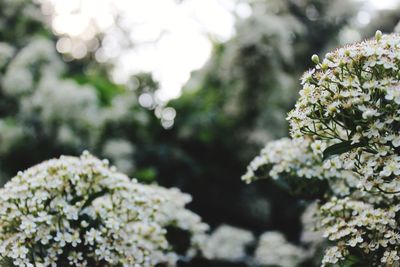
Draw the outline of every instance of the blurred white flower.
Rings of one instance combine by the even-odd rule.
[[[293,267],[298,266],[304,260],[306,255],[305,251],[301,248],[289,243],[282,234],[282,233],[274,231],[269,231],[271,232],[266,232],[261,235],[255,254],[254,258],[256,263],[261,266],[270,266],[289,267]]]
[[[255,238],[251,232],[246,230],[227,225],[221,225],[207,238],[202,247],[202,251],[205,257],[209,259],[214,259],[232,261],[239,261],[244,260],[247,255],[246,247],[253,242]]]

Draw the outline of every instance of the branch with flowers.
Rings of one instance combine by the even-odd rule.
[[[292,139],[286,138],[269,143],[251,163],[242,179],[249,182],[263,178],[272,179],[303,198],[315,199],[318,203],[313,215],[314,229],[320,231],[325,240],[325,252],[321,261],[322,266],[400,266],[400,226],[398,222],[400,206],[400,133],[400,36],[396,34],[385,35],[377,31],[374,39],[340,48],[327,54],[322,62],[316,54],[311,57],[316,66],[304,74],[301,81],[303,87],[295,107],[288,115]]]

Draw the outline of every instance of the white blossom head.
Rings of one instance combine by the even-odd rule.
[[[357,263],[361,266],[399,266],[400,260],[398,253],[400,249],[400,236],[398,232],[399,226],[396,220],[400,206],[395,204],[384,204],[376,205],[369,203],[362,199],[348,197],[341,199],[333,198],[322,206],[318,212],[319,220],[319,228],[325,237],[335,244],[326,250],[322,262],[323,266],[335,266],[349,262]],[[372,194],[366,199],[375,198]]]
[[[400,168],[396,167],[400,161],[399,155],[400,139],[399,131],[400,115],[400,92],[398,71],[400,66],[400,35],[396,34],[384,35],[378,31],[373,39],[341,48],[327,54],[321,62],[313,57],[316,67],[305,73],[301,80],[303,88],[300,92],[300,97],[294,109],[289,114],[288,119],[290,123],[292,136],[297,137],[306,135],[321,140],[330,140],[334,144],[326,150],[325,157],[340,154],[342,162],[349,168],[361,173],[365,187],[377,187],[382,191],[393,193],[400,190],[399,182]]]
[[[6,96],[13,97],[19,97],[31,93],[35,90],[35,86],[41,76],[53,76],[60,75],[63,71],[65,67],[62,61],[59,57],[52,42],[43,38],[33,38],[28,44],[18,51],[18,52],[11,60],[8,65],[1,82],[3,92]]]
[[[301,262],[305,260],[306,253],[303,249],[292,244],[288,242],[284,236],[280,232],[274,231],[270,231],[264,233],[260,236],[259,243],[254,255],[255,262],[260,266],[268,266],[289,267],[293,267],[300,266]]]
[[[255,239],[253,234],[249,231],[232,226],[228,225],[222,225],[217,228],[214,231],[206,240],[203,245],[202,248],[203,255],[208,259],[219,260],[231,261],[233,262],[244,261],[247,256],[246,247],[250,245]]]
[[[168,202],[176,200],[164,196],[169,193],[159,194],[152,187],[143,185],[110,167],[107,160],[101,161],[85,151],[79,158],[63,156],[58,159],[49,160],[20,173],[9,181],[0,192],[0,259],[17,267],[34,266],[150,266],[167,262],[173,266],[179,255],[175,254],[166,237],[166,228],[170,223],[180,220],[180,226],[184,225],[185,219],[173,214],[166,220],[162,214],[166,213],[165,207],[173,204]],[[176,212],[181,214],[185,204],[178,203]]]
[[[334,194],[344,195],[349,194],[352,188],[346,185],[355,186],[354,180],[357,180],[352,173],[343,170],[342,165],[340,161],[334,160],[323,162],[322,153],[326,147],[326,142],[314,141],[309,138],[299,138],[297,139],[283,138],[268,143],[261,151],[260,155],[258,156],[248,165],[246,174],[241,179],[249,183],[255,180],[266,178],[271,178],[280,185],[294,193],[306,197],[317,197],[322,195],[330,189]]]

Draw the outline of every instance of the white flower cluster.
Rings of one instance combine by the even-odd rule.
[[[3,91],[7,96],[16,97],[31,92],[35,89],[35,85],[42,76],[46,76],[46,77],[59,75],[64,69],[64,64],[58,56],[52,42],[46,39],[38,37],[40,38],[34,38],[24,47],[18,51],[14,58],[12,58],[7,67],[7,69],[2,79],[1,83]]]
[[[314,178],[331,177],[335,173],[328,173],[329,170],[325,170],[322,165],[321,157],[313,153],[310,142],[306,139],[295,139],[283,138],[278,140],[270,142],[262,149],[260,155],[255,158],[248,166],[246,175],[241,176],[243,180],[249,183],[254,180],[260,178],[256,173],[262,171],[261,169],[265,167],[267,171],[267,176],[277,180],[280,176],[285,174],[297,177],[310,178]],[[324,146],[318,146],[317,143],[312,146],[319,151],[324,151]]]
[[[271,232],[266,232],[261,235],[258,246],[255,252],[255,262],[260,266],[267,266],[290,267],[299,266],[300,263],[305,260],[306,253],[303,249],[292,244],[287,241],[283,235],[279,232],[273,231],[269,231]]]
[[[54,154],[67,153],[76,155],[86,149],[100,153],[125,172],[131,174],[135,171],[134,154],[135,144],[132,133],[136,134],[135,128],[148,122],[150,114],[141,109],[137,101],[137,97],[133,91],[119,91],[114,95],[107,95],[100,83],[93,82],[94,79],[107,81],[107,77],[98,77],[99,66],[78,63],[71,68],[63,61],[58,53],[53,39],[42,33],[47,30],[41,10],[40,1],[12,0],[5,0],[0,4],[2,13],[0,20],[0,32],[4,32],[6,39],[0,41],[0,129],[0,158],[5,164],[0,166],[0,173],[4,173],[6,177],[20,167],[17,163],[9,167],[5,166],[20,153],[25,153],[21,143],[27,148],[33,148],[45,144],[46,148],[44,153],[39,152],[35,149],[31,149],[31,158],[44,159]],[[19,21],[18,27],[14,29],[6,28],[10,21]],[[83,67],[85,76],[78,75],[75,68]],[[117,127],[125,131],[114,131]],[[114,85],[110,82],[110,91]]]
[[[399,125],[400,121],[400,79],[398,74],[400,65],[400,34],[383,35],[378,30],[374,39],[341,48],[327,54],[322,63],[315,54],[311,59],[318,65],[313,69],[306,72],[302,78],[303,87],[300,93],[300,98],[296,104],[295,109],[290,112],[288,118],[290,122],[293,138],[306,135],[336,143],[337,151],[333,154],[341,154],[340,159],[348,169],[352,169],[360,173],[365,187],[369,189],[375,187],[382,191],[393,193],[400,191],[399,167],[400,159],[399,151],[400,143]]]
[[[396,194],[400,191],[400,157],[399,153],[400,137],[398,132],[400,117],[400,91],[398,74],[400,66],[400,34],[384,35],[378,30],[374,39],[341,48],[326,55],[322,63],[315,54],[312,58],[317,67],[305,73],[302,79],[303,88],[300,93],[300,98],[288,116],[291,126],[291,133],[293,138],[310,138],[326,144],[324,156],[338,155],[333,159],[325,161],[325,165],[332,162],[358,174],[361,184],[357,186],[367,191],[355,189],[345,197],[338,194],[322,205],[317,213],[319,228],[334,245],[327,249],[323,261],[323,266],[334,266],[351,262],[363,265],[376,266],[400,266],[400,258],[398,254],[400,242],[399,227],[397,218],[400,207]],[[352,187],[346,183],[346,187]]]
[[[212,259],[232,261],[234,262],[239,261],[243,261],[247,255],[246,251],[246,247],[255,241],[254,235],[249,231],[235,227],[227,225],[221,225],[206,239],[202,246],[202,252],[204,256],[208,259]]]
[[[400,262],[398,251],[400,251],[400,241],[399,226],[396,218],[396,214],[400,209],[399,203],[385,208],[380,208],[361,200],[357,200],[349,198],[338,199],[334,197],[320,208],[319,215],[321,219],[320,226],[324,232],[324,236],[337,244],[327,249],[322,262],[323,266],[330,266],[345,261],[348,255],[350,255],[352,250],[359,249],[363,252],[366,258],[365,263],[371,266],[399,266]]]
[[[4,129],[0,134],[0,157],[6,157],[13,154],[16,148],[23,140],[28,144],[34,145],[40,142],[45,142],[50,149],[54,147],[70,153],[79,153],[85,149],[100,151],[124,172],[131,173],[135,170],[134,157],[135,144],[129,140],[125,133],[114,135],[110,134],[110,125],[123,125],[130,128],[147,123],[149,115],[139,108],[135,94],[131,92],[122,92],[111,99],[109,105],[104,105],[101,101],[98,90],[92,85],[81,85],[71,79],[63,78],[66,66],[59,57],[52,41],[42,38],[32,38],[21,48],[14,47],[4,43],[0,43],[0,61],[5,60],[4,67],[0,65],[0,93],[4,99],[0,100],[0,108],[5,110],[0,117],[0,128]]]
[[[6,96],[17,100],[17,113],[20,118],[19,123],[31,124],[40,122],[43,127],[44,134],[49,136],[54,134],[56,140],[62,144],[77,145],[81,143],[95,143],[98,135],[98,131],[104,120],[101,110],[96,90],[90,86],[80,86],[71,80],[65,80],[61,78],[65,66],[55,51],[54,44],[49,40],[41,38],[33,38],[26,46],[19,50],[15,57],[10,61],[3,77],[0,77],[0,81],[2,86],[2,91]],[[90,128],[90,134],[87,132]]]
[[[78,86],[74,81],[62,81],[54,76],[50,75],[47,77],[43,77],[32,94],[27,97],[21,99],[20,105],[20,111],[21,117],[28,122],[34,119],[39,120],[42,124],[44,133],[51,137],[53,133],[60,144],[81,145],[80,142],[86,143],[93,147],[98,138],[100,128],[102,125],[102,114],[99,105],[97,95],[95,89],[89,86]]]
[[[159,187],[142,185],[118,172],[105,161],[101,161],[86,152],[79,158],[62,156],[58,159],[49,160],[20,173],[5,185],[0,191],[0,258],[4,261],[10,261],[17,267],[44,266],[153,266],[160,263],[174,264],[178,257],[166,239],[166,227],[171,224],[193,233],[197,242],[207,228],[196,215],[185,209],[185,205],[190,199],[187,195],[175,190],[170,191]]]
[[[279,180],[283,177],[292,177],[300,181],[300,178],[311,179],[326,179],[331,184],[331,188],[333,192],[339,195],[345,195],[349,194],[351,188],[356,187],[358,182],[356,177],[349,171],[342,170],[342,166],[341,162],[335,159],[323,162],[322,157],[322,153],[326,148],[326,143],[319,141],[313,141],[309,138],[299,138],[295,139],[283,138],[278,140],[270,142],[262,149],[260,154],[248,165],[246,174],[242,175],[242,179],[248,183],[261,178],[271,178],[275,180]]]
[[[228,225],[221,225],[206,239],[202,246],[202,252],[205,258],[215,260],[221,260],[233,262],[240,262],[252,266],[266,266],[291,267],[300,266],[301,263],[308,259],[309,253],[304,249],[288,242],[283,235],[283,234],[277,231],[270,231],[263,233],[258,239],[249,231]],[[256,250],[253,252],[253,247]]]
[[[249,166],[247,173],[241,178],[248,182],[265,177],[270,177],[277,180],[287,176],[310,179],[315,178],[329,181],[330,188],[325,197],[329,196],[327,201],[314,209],[312,218],[308,220],[334,244],[326,250],[322,265],[333,266],[350,262],[372,266],[400,266],[400,243],[399,226],[397,222],[400,206],[396,195],[400,190],[400,136],[398,132],[400,119],[400,79],[398,75],[400,64],[400,35],[383,35],[378,31],[374,39],[339,49],[326,55],[322,63],[316,55],[311,58],[318,66],[304,74],[302,80],[303,88],[294,110],[290,112],[288,118],[291,124],[291,132],[293,140],[285,138],[268,144]],[[303,235],[303,243],[315,243],[318,248],[322,243],[317,232],[312,233],[307,230],[307,235]],[[355,171],[353,176],[349,171]]]

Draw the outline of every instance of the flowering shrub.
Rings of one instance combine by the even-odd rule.
[[[347,168],[355,170],[360,173],[364,186],[368,189],[375,187],[382,191],[393,193],[400,191],[398,176],[400,172],[397,166],[400,161],[398,149],[400,145],[400,136],[398,132],[400,118],[398,113],[400,101],[398,72],[400,64],[400,36],[396,34],[384,35],[378,31],[374,39],[341,48],[328,54],[321,63],[317,56],[313,56],[313,61],[317,64],[315,68],[305,73],[302,79],[303,88],[300,93],[300,97],[294,110],[290,112],[289,117],[293,137],[307,135],[324,140],[332,140],[335,144],[325,150],[325,157],[340,153],[341,160]]]
[[[317,55],[311,56],[316,67],[305,73],[301,80],[303,87],[298,101],[288,117],[291,127],[292,139],[283,139],[269,143],[250,164],[247,172],[242,178],[248,182],[262,178],[271,178],[275,181],[279,182],[288,176],[299,181],[301,190],[310,191],[313,185],[311,181],[316,179],[328,181],[328,187],[323,189],[322,195],[312,197],[320,199],[310,210],[307,221],[314,225],[316,238],[310,233],[310,227],[305,227],[306,232],[301,241],[314,247],[328,246],[322,259],[322,266],[400,266],[399,246],[400,242],[398,219],[400,206],[398,198],[400,167],[399,137],[400,79],[398,75],[400,64],[400,36],[396,34],[384,35],[378,30],[374,39],[341,48],[327,54],[321,62]],[[324,243],[319,237],[321,233],[329,241]],[[311,236],[311,243],[307,239]]]
[[[197,215],[185,209],[185,204],[190,201],[190,197],[175,189],[171,190],[155,186],[143,185],[118,172],[105,161],[101,161],[86,152],[80,158],[63,156],[58,159],[49,160],[20,173],[8,182],[0,192],[0,256],[4,265],[25,267],[26,266],[153,266],[161,263],[174,265],[178,256],[174,251],[173,245],[168,242],[166,227],[173,226],[189,232],[194,245],[201,240],[207,227]]]
[[[138,103],[136,93],[130,90],[126,90],[108,80],[104,66],[100,66],[93,62],[65,62],[56,50],[55,39],[50,30],[46,28],[45,18],[41,12],[42,6],[35,1],[20,0],[14,1],[7,0],[0,3],[1,16],[0,21],[0,158],[0,184],[5,183],[8,177],[20,170],[46,159],[63,154],[78,155],[86,149],[106,157],[121,170],[129,174],[139,171],[135,165],[137,140],[148,138],[147,130],[137,129],[149,124],[150,112],[143,110]],[[24,160],[16,160],[22,156]]]
[[[29,147],[33,153],[29,153],[33,159],[25,158],[29,165],[51,156],[64,153],[73,154],[78,154],[85,149],[93,150],[110,159],[118,168],[130,174],[135,171],[134,158],[135,142],[130,140],[133,130],[139,125],[147,124],[149,116],[145,111],[139,108],[135,94],[127,91],[121,92],[111,99],[108,105],[102,104],[99,89],[90,84],[80,84],[73,79],[63,78],[68,67],[61,59],[57,53],[52,41],[41,37],[35,37],[28,40],[23,47],[14,47],[5,43],[0,43],[0,58],[5,61],[4,69],[0,65],[0,126],[1,130],[0,137],[5,142],[0,142],[0,157],[5,164],[0,167],[0,172],[4,172],[5,176],[10,173],[14,173],[22,166],[12,159]],[[128,130],[124,132],[110,131],[116,124]],[[38,144],[42,144],[43,149],[34,149]],[[26,143],[23,147],[19,146],[22,142]],[[112,88],[112,84],[107,85]]]

